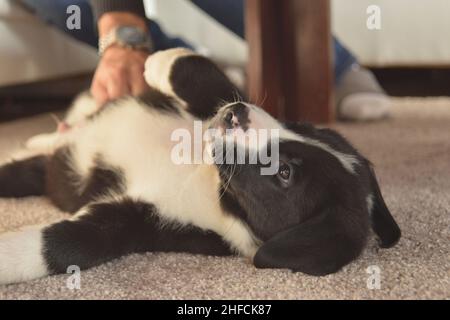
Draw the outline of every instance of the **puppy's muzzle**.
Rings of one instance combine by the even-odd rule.
[[[248,128],[249,122],[250,124],[249,117],[249,108],[245,104],[241,103],[236,103],[231,105],[230,105],[225,108],[222,113],[221,120],[221,124],[224,129],[234,129],[241,128],[245,132]]]

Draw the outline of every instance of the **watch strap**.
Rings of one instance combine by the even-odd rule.
[[[117,30],[121,27],[117,27],[115,28],[114,28],[105,35],[99,38],[98,47],[98,52],[100,56],[102,56],[106,49],[112,45],[116,44],[120,46],[135,49],[152,51],[153,47],[151,41],[149,37],[147,37],[146,42],[136,45],[133,46],[126,43],[117,38]]]

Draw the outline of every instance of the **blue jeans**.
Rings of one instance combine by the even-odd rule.
[[[93,19],[93,14],[88,0],[22,0],[30,9],[34,10],[37,16],[78,40],[88,44],[97,48],[98,40],[96,29]],[[244,39],[244,0],[192,0],[190,1],[238,36]],[[176,47],[184,47],[193,48],[190,44],[184,40],[176,37],[171,37],[166,34],[155,21],[148,21],[149,32],[152,38],[155,50],[163,50]],[[333,36],[334,55],[335,83],[338,83],[343,74],[349,69],[352,64],[356,63],[356,58]],[[81,10],[82,29],[78,30],[69,30],[66,26],[66,20],[68,16],[66,12],[67,7],[74,4],[79,6]]]

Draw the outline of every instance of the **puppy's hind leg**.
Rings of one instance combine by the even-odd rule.
[[[40,155],[22,160],[10,162],[0,166],[0,197],[5,198],[17,198],[29,196],[39,196],[44,195],[45,191],[46,170],[48,157],[43,155]]]
[[[151,208],[147,206],[125,201],[109,201],[94,203],[84,207],[72,218],[44,226],[33,226],[21,230],[0,235],[0,284],[16,283],[30,280],[53,274],[66,273],[68,266],[77,266],[81,269],[86,269],[129,253],[137,251],[144,235],[146,214],[151,214]]]
[[[71,219],[65,220],[46,226],[31,227],[20,231],[0,235],[0,284],[19,282],[30,280],[52,274],[65,273],[70,266],[77,266],[81,269],[87,269],[130,253],[149,251],[182,251],[200,254],[227,255],[231,253],[229,247],[217,234],[189,226],[185,228],[176,225],[173,227],[160,219],[157,208],[153,204],[124,197],[123,198],[92,203],[84,207]]]
[[[90,93],[86,91],[81,93],[76,97],[66,113],[66,114],[62,120],[60,120],[55,116],[58,126],[56,131],[49,133],[38,134],[28,139],[25,144],[26,148],[25,153],[35,150],[40,153],[50,153],[57,148],[62,140],[64,133],[73,128],[81,127],[102,110],[98,108],[94,99]],[[21,152],[17,154],[20,158]]]

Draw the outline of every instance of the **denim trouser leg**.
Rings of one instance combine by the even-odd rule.
[[[33,10],[38,17],[78,40],[94,47],[98,47],[98,37],[96,27],[93,20],[93,13],[88,0],[21,0],[29,9]],[[155,51],[178,47],[184,47],[193,48],[185,41],[175,37],[168,37],[155,21],[148,21],[148,26],[153,42]],[[66,26],[66,19],[70,16],[66,12],[68,5],[76,5],[80,8],[81,14],[81,30],[69,30]]]
[[[351,66],[357,62],[356,58],[351,54],[333,35],[334,57],[334,63],[335,81],[336,85],[339,82],[343,75],[348,71]]]

